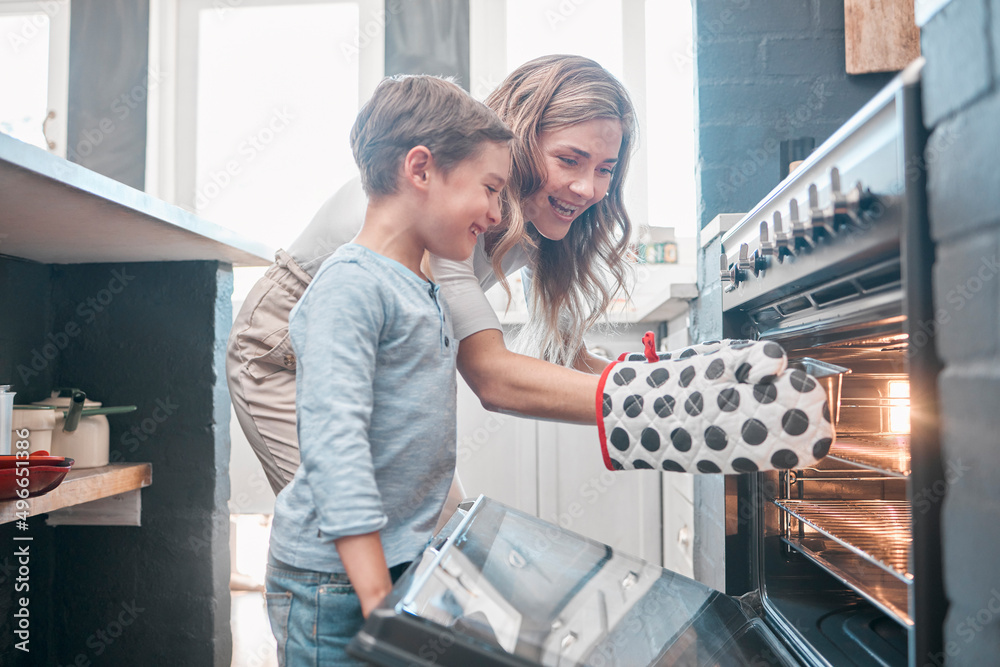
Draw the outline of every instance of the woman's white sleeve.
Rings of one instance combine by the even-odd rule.
[[[460,341],[472,334],[488,329],[503,330],[499,319],[483,290],[473,268],[473,258],[460,262],[440,258],[432,255],[429,259],[434,280],[441,286],[441,290],[452,314],[455,337]]]
[[[287,247],[287,251],[301,268],[311,276],[315,276],[323,262],[339,247],[349,242],[357,235],[364,221],[367,205],[367,199],[359,177],[356,176],[347,182],[331,197],[322,206],[307,226],[293,242]]]

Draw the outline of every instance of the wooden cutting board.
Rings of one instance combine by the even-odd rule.
[[[920,55],[920,33],[915,21],[913,0],[845,0],[845,24],[846,70],[848,74],[859,74],[900,70]]]

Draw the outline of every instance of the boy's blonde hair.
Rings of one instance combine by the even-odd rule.
[[[477,101],[453,82],[439,77],[423,75],[401,75],[384,79],[358,114],[350,136],[352,149],[366,194],[371,198],[394,194],[397,190],[397,178],[403,158],[413,147],[422,145],[431,152],[436,167],[447,173],[461,162],[477,156],[485,142],[508,143],[513,139],[512,133],[491,109]]]

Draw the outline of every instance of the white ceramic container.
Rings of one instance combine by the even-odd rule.
[[[27,440],[29,444],[28,452],[32,453],[43,450],[54,455],[51,449],[52,433],[55,427],[57,411],[55,407],[31,405],[32,406],[14,406],[12,420],[12,442]],[[27,430],[27,436],[22,438],[20,434]]]
[[[82,416],[77,427],[72,433],[63,430],[65,412],[69,410],[72,399],[56,395],[34,404],[56,406],[56,415],[52,438],[50,453],[55,456],[69,457],[74,459],[74,469],[92,468],[107,465],[109,461],[109,440],[110,434],[109,423],[105,415]],[[101,402],[85,400],[83,409],[101,407]]]

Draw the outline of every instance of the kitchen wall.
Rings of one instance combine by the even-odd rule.
[[[782,140],[812,137],[818,146],[893,77],[891,73],[850,76],[845,73],[844,1],[840,0],[697,0],[694,4],[698,176],[700,227],[718,214],[746,212],[780,181],[779,145]]]
[[[1000,181],[997,152],[1000,141],[1000,5],[989,0],[953,0],[922,27],[922,49],[926,59],[923,94],[925,122],[931,132],[925,154],[932,235],[938,246],[933,274],[935,285],[935,321],[926,323],[928,342],[934,342],[945,367],[939,378],[942,454],[946,486],[925,490],[924,500],[941,505],[944,586],[950,606],[944,627],[944,656],[917,656],[917,664],[995,664],[1000,651],[1000,507],[1000,336]]]
[[[699,228],[721,213],[746,213],[780,182],[780,141],[811,136],[817,147],[892,78],[893,74],[846,75],[845,56],[844,2],[840,0],[694,0],[694,30]],[[703,582],[724,590],[724,479],[701,476],[695,480],[695,575]],[[702,249],[699,259],[699,299],[692,304],[691,340],[708,340],[722,336],[722,306],[718,270],[721,245],[717,239]]]
[[[51,291],[50,267],[33,262],[0,256],[0,318],[0,384],[11,383],[16,393],[15,402],[21,404],[44,399],[55,383],[55,368],[50,358],[57,355],[57,348],[47,348],[45,344],[53,342],[45,338],[52,328],[52,310],[48,298]]]

